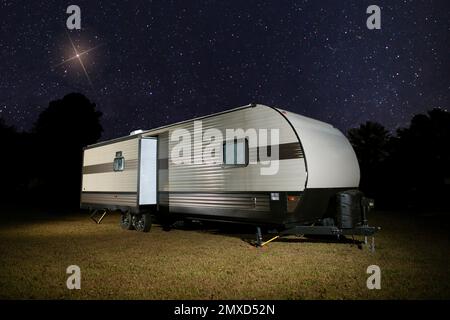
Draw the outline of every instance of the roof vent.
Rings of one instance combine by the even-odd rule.
[[[137,129],[139,130],[135,130],[130,133],[130,135],[136,135],[141,133],[144,132],[142,129]]]

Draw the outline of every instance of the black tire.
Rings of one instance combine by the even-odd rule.
[[[152,224],[152,219],[150,214],[146,213],[147,214],[139,214],[134,216],[133,223],[135,230],[141,232],[149,232],[151,228]]]
[[[122,212],[121,218],[120,225],[122,229],[127,230],[131,230],[134,228],[133,225],[133,221],[131,213],[128,211],[123,213]]]

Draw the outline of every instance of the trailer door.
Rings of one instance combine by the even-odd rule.
[[[141,138],[140,145],[140,149],[139,156],[140,154],[139,165],[139,205],[152,205],[157,204],[157,137],[147,137],[145,138]]]

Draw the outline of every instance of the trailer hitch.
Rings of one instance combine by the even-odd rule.
[[[371,227],[367,225],[359,226],[349,229],[342,229],[335,226],[310,226],[296,225],[278,233],[267,241],[263,241],[263,239],[260,227],[257,227],[256,236],[256,247],[262,247],[275,240],[284,236],[291,235],[327,235],[336,236],[339,240],[339,237],[347,235],[352,237],[356,235],[364,236],[364,243],[369,246],[371,252],[375,252],[375,241],[374,234],[382,228],[378,227]],[[371,242],[372,243],[368,244],[368,237],[371,236]]]

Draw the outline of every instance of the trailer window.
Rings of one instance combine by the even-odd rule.
[[[224,142],[223,147],[223,164],[233,166],[244,166],[248,165],[249,152],[248,147],[248,139],[236,139],[233,141],[228,141]]]
[[[116,151],[116,155],[114,159],[113,166],[113,170],[116,171],[123,171],[124,169],[124,158],[122,155],[122,151],[118,151],[117,153]]]

